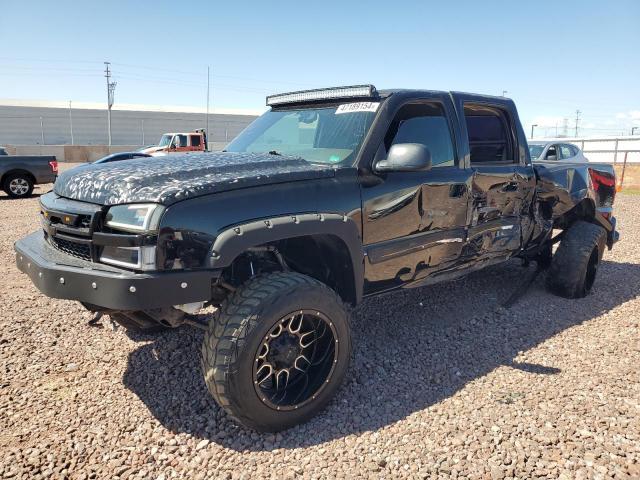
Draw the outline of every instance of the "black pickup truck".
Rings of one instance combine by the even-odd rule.
[[[13,198],[21,198],[30,196],[36,184],[54,183],[58,173],[58,164],[55,156],[20,156],[6,155],[6,150],[4,155],[0,155],[0,187],[8,195]]]
[[[241,423],[259,430],[276,431],[309,419],[337,392],[346,372],[351,352],[348,305],[357,305],[366,297],[406,287],[419,287],[454,278],[515,257],[547,268],[547,284],[554,293],[575,299],[590,292],[606,245],[611,248],[618,237],[612,210],[616,181],[611,165],[583,164],[532,164],[514,103],[507,98],[421,90],[377,90],[371,85],[289,93],[268,97],[269,111],[255,121],[222,152],[118,162],[67,171],[59,177],[53,192],[40,197],[43,229],[15,243],[17,264],[47,296],[81,301],[88,310],[102,312],[129,328],[146,329],[193,324],[205,317],[192,315],[207,304],[218,308],[204,335],[201,360],[206,385],[218,404]]]

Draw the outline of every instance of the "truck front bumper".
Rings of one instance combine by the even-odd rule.
[[[210,270],[137,273],[103,264],[90,262],[67,255],[55,249],[45,241],[43,232],[39,231],[17,241],[14,246],[16,253],[16,264],[21,271],[27,274],[38,289],[47,296],[55,298],[75,300],[112,310],[145,310],[210,300],[212,284],[220,277],[220,271]]]

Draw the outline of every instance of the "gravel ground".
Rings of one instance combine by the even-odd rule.
[[[158,335],[128,335],[105,319],[99,328],[87,326],[90,317],[77,303],[44,298],[14,266],[13,241],[38,228],[37,198],[17,201],[0,198],[0,260],[5,270],[0,297],[0,478],[282,478],[399,477],[446,478],[640,478],[640,311],[640,229],[631,228],[640,206],[640,196],[619,196],[616,208],[623,240],[606,256],[591,296],[574,302],[545,293],[541,277],[510,310],[499,307],[530,272],[515,262],[492,268],[458,281],[369,300],[353,313],[354,353],[350,378],[327,410],[308,423],[277,435],[254,433],[236,425],[209,399],[196,361],[202,334],[188,327]]]

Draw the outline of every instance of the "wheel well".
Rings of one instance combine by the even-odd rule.
[[[327,234],[318,234],[290,238],[276,241],[250,248],[236,257],[230,266],[226,268],[223,274],[223,280],[233,287],[237,287],[254,275],[267,272],[289,269],[312,277],[324,283],[338,293],[342,300],[353,305],[357,304],[357,299],[354,270],[348,247],[342,239],[335,235]]]
[[[586,220],[584,221],[592,222],[595,217],[595,204],[591,199],[585,198],[570,210],[555,220],[555,228],[567,229],[574,223],[579,220]]]
[[[1,176],[0,181],[0,185],[3,189],[5,186],[6,179],[13,175],[18,174],[23,174],[26,176],[35,184],[36,182],[35,178],[31,172],[25,170],[19,169],[14,169],[6,172]]]

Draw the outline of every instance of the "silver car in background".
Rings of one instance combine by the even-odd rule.
[[[529,141],[528,143],[530,155],[532,161],[550,161],[573,162],[588,162],[588,159],[584,156],[582,151],[576,146],[569,143],[563,143],[556,141],[549,142],[541,141]]]

